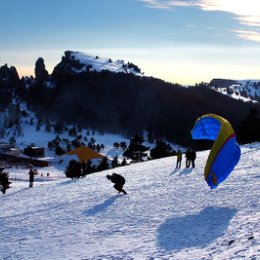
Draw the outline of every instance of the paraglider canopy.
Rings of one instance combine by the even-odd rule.
[[[211,188],[215,188],[228,177],[238,162],[240,158],[241,151],[239,146],[236,141],[235,133],[230,123],[225,119],[217,115],[213,114],[206,114],[198,119],[195,123],[191,133],[193,139],[206,139],[215,141],[209,155],[205,166],[204,175],[206,181]]]

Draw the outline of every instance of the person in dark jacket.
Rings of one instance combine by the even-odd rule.
[[[176,169],[179,168],[181,168],[182,154],[181,150],[179,149],[178,149],[176,154],[177,156]]]
[[[4,168],[0,168],[0,190],[4,195],[6,191],[6,190],[10,188],[11,188],[10,185],[12,182],[9,181],[8,173],[4,172]]]
[[[114,183],[116,184],[113,186],[119,193],[122,192],[126,195],[127,193],[123,188],[123,187],[125,183],[125,178],[122,176],[116,173],[111,174],[113,175],[108,175],[106,176],[108,180],[109,180]]]
[[[29,173],[29,187],[33,187],[34,178],[37,173],[37,171],[35,168],[34,170],[32,166],[30,166],[30,169],[28,175]]]
[[[189,168],[190,167],[191,159],[191,152],[190,148],[188,149],[187,150],[185,155],[186,159],[186,168]]]
[[[192,164],[192,168],[195,168],[195,166],[196,152],[193,150],[191,150],[190,153],[190,159]]]

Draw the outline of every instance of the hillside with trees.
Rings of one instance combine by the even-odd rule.
[[[64,58],[54,69],[53,73],[49,75],[45,68],[43,59],[39,58],[36,63],[36,78],[21,78],[19,86],[15,85],[15,95],[27,103],[28,107],[34,111],[42,122],[57,121],[57,129],[61,129],[68,124],[72,124],[102,132],[120,133],[129,136],[145,131],[157,138],[165,138],[183,145],[188,145],[192,142],[190,132],[197,118],[208,113],[215,113],[229,120],[235,129],[236,132],[247,119],[252,109],[256,111],[256,119],[258,120],[259,103],[245,102],[237,100],[217,92],[203,85],[191,87],[186,87],[176,84],[168,83],[156,78],[136,76],[130,73],[115,73],[107,70],[99,71],[84,71],[80,73],[75,73],[68,69],[69,65]],[[12,95],[9,91],[2,92],[0,98],[4,95]],[[250,139],[257,140],[257,135]]]

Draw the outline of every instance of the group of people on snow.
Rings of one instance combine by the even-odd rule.
[[[123,187],[125,183],[125,178],[122,176],[116,173],[111,174],[113,175],[106,175],[107,179],[116,184],[113,186],[118,192],[119,193],[121,192],[126,195],[127,193],[123,188]],[[189,168],[190,166],[193,168],[195,168],[195,164],[196,154],[195,150],[191,149],[188,149],[186,152],[185,156],[186,158],[186,168]],[[181,168],[181,163],[183,154],[182,153],[180,149],[178,149],[176,155],[177,155],[177,159],[176,168]]]
[[[186,168],[189,168],[191,166],[193,168],[195,168],[196,153],[195,150],[189,148],[186,152],[185,154],[186,162]],[[177,158],[176,167],[176,169],[181,168],[181,165],[183,154],[179,147],[176,154]]]
[[[125,178],[122,176],[116,173],[111,174],[113,175],[106,175],[107,179],[116,184],[113,186],[118,192],[119,193],[121,192],[126,195],[127,193],[123,188],[123,187],[125,183]],[[185,156],[186,158],[186,168],[189,168],[190,166],[193,168],[195,168],[195,164],[196,154],[195,150],[191,149],[188,149],[186,152]],[[176,155],[177,155],[177,159],[176,168],[181,168],[182,154],[181,150],[179,149],[178,148]]]
[[[114,185],[113,187],[119,192],[117,193],[121,193],[121,192],[126,195],[127,193],[123,188],[123,187],[125,183],[125,179],[122,175],[115,173],[111,174],[113,175],[106,175],[107,179],[111,181]],[[186,160],[186,168],[188,168],[191,166],[193,169],[195,166],[196,153],[194,150],[190,149],[188,149],[185,154]],[[33,187],[34,178],[37,173],[38,173],[36,169],[32,169],[34,168],[30,165],[29,176],[29,187]],[[176,154],[177,156],[176,169],[179,168],[181,168],[181,165],[183,154],[179,147]]]
[[[108,175],[106,176],[108,180],[109,180],[116,185],[112,186],[119,192],[117,193],[121,193],[121,192],[126,195],[127,193],[123,188],[123,187],[125,183],[125,178],[122,176],[116,173],[111,174],[113,175]],[[29,175],[29,186],[30,188],[33,187],[33,186],[35,175],[39,174],[35,168],[34,170],[31,164],[29,167],[30,168],[28,173]]]

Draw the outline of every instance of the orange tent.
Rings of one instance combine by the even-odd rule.
[[[85,146],[81,146],[77,148],[66,153],[68,155],[77,155],[81,163],[82,161],[86,162],[91,159],[99,158],[103,158],[104,156],[96,152]]]

